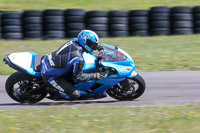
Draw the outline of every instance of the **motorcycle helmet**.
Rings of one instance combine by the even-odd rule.
[[[99,39],[98,35],[94,32],[90,30],[82,30],[78,35],[78,43],[88,52],[92,54],[96,51],[99,41]]]

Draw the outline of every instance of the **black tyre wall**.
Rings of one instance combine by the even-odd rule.
[[[172,7],[171,10],[171,26],[172,34],[177,35],[182,35],[186,34],[186,35],[194,33],[193,32],[193,18],[192,9],[191,7],[183,6],[178,6],[176,7]]]
[[[2,19],[21,19],[22,17],[22,13],[20,12],[4,12],[2,16]]]
[[[82,31],[81,30],[85,29],[85,24],[83,23],[67,23],[66,26],[67,31],[76,30]]]
[[[86,25],[86,29],[92,30],[92,31],[96,32],[99,37],[107,37],[108,35],[108,12],[103,10],[95,10],[93,11],[88,11],[86,14],[86,21],[85,19]]]
[[[2,13],[0,11],[0,40],[2,37]]]
[[[85,29],[86,25],[85,27],[85,17],[86,13],[85,10],[81,9],[68,9],[64,11],[65,23],[65,29],[66,37],[69,38],[77,37],[78,33],[82,30]]]
[[[150,35],[169,35],[170,33],[171,26],[170,23],[170,8],[169,8],[165,6],[155,6],[157,7],[153,7],[150,9],[149,20],[149,27],[150,25],[149,29]]]
[[[129,13],[129,32],[131,36],[148,36],[149,34],[149,10],[131,10]]]
[[[2,14],[2,24],[1,22],[2,26],[2,37],[5,39],[23,39],[23,28],[22,17],[22,13],[20,12],[6,12]]]
[[[200,33],[200,6],[196,6],[193,8],[193,12],[194,22],[193,20],[194,24],[194,32],[196,33]]]
[[[182,14],[187,13],[191,13],[192,12],[192,8],[187,6],[176,6],[171,8],[171,12],[172,14],[181,13],[181,14],[184,13]]]
[[[65,23],[64,10],[58,9],[46,9],[48,10],[44,10],[43,17],[43,25],[44,35],[44,39],[61,39],[65,38]]]
[[[85,16],[85,10],[83,9],[66,9],[64,13],[66,17],[67,16]]]
[[[64,11],[60,9],[48,9],[44,10],[44,11],[43,15],[46,16],[64,16]]]
[[[43,10],[24,10],[23,15],[23,17],[42,17],[43,15]]]
[[[130,10],[129,15],[131,17],[135,17],[148,16],[149,14],[149,10]]]
[[[112,10],[114,11],[110,11],[109,14],[109,35],[113,37],[125,37],[129,36],[129,11],[123,10]]]
[[[43,10],[25,10],[23,14],[23,23],[24,29],[23,34],[24,32],[24,37],[28,39],[41,39],[43,36]]]
[[[86,11],[82,9],[68,9],[64,10],[58,9],[34,10],[24,10],[23,12],[9,11],[0,11],[0,38],[9,39],[21,39],[25,38],[30,39],[56,39],[71,38],[76,37],[81,30],[86,29],[92,30],[96,32],[100,37],[107,37],[109,36],[114,37],[137,36],[160,35],[180,35],[196,33],[200,33],[200,6],[196,6],[192,8],[187,6],[178,6],[170,8],[166,6],[155,6],[157,7],[152,7],[148,10],[113,10],[109,11],[99,10]]]
[[[156,7],[151,7],[150,11],[152,14],[159,13],[170,13],[170,8],[166,6],[154,6]]]

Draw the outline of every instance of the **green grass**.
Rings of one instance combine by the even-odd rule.
[[[199,133],[200,129],[200,110],[199,105],[186,105],[188,106],[170,107],[143,107],[139,108],[117,107],[63,107],[40,109],[36,109],[10,110],[5,110],[7,111],[0,110],[0,131],[4,133],[11,132],[20,133],[37,133],[35,132],[42,133],[67,133],[65,132],[74,133]]]
[[[117,10],[124,9],[122,10],[142,9],[148,9],[149,7],[156,6],[191,6],[200,5],[199,1],[197,0],[123,0],[125,1],[117,0],[58,0],[54,1],[50,0],[6,0],[0,0],[0,9],[3,10],[16,10],[20,11],[26,9],[42,9],[57,8],[61,9],[76,8],[81,8],[87,10]]]
[[[163,71],[186,70],[200,70],[200,35],[192,35],[188,36],[168,36],[146,37],[140,37],[118,38],[104,38],[99,41],[110,44],[115,46],[116,45],[129,53],[135,62],[136,66],[136,70],[145,71]],[[3,59],[6,54],[15,52],[32,51],[36,52],[40,54],[46,54],[55,50],[68,40],[39,41],[34,40],[24,41],[8,41],[0,40],[0,74],[10,74],[15,70],[13,70],[3,63]]]

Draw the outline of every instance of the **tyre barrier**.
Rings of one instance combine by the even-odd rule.
[[[86,24],[86,29],[92,30],[97,33],[99,37],[107,37],[108,35],[108,12],[103,10],[97,10],[93,11],[88,11],[86,14],[86,20],[85,18]]]
[[[0,40],[2,37],[2,12],[0,12]]]
[[[23,37],[23,30],[22,17],[22,13],[18,12],[7,12],[3,13],[1,17],[2,17],[2,38],[5,39],[22,39]]]
[[[200,33],[200,6],[196,6],[193,8],[193,12],[194,26],[194,32],[196,33]]]
[[[170,9],[168,7],[164,6],[159,6],[157,7],[152,7],[150,10],[149,18],[150,30],[150,35],[170,35],[170,31],[171,27],[170,22]]]
[[[45,11],[44,9],[43,17],[43,21],[44,29],[43,27],[44,33],[44,39],[61,39],[65,38],[65,23],[64,14],[64,10],[58,9],[46,9]]]
[[[58,9],[34,10],[24,10],[23,12],[9,11],[0,11],[0,38],[7,39],[60,39],[77,37],[79,32],[84,29],[89,29],[94,31],[101,37],[116,37],[139,36],[144,36],[167,35],[186,35],[196,33],[200,33],[200,6],[191,7],[187,6],[178,6],[174,7],[160,6],[155,6],[157,7],[152,7],[148,10],[114,10],[110,11],[98,10],[86,11],[82,9],[64,9],[66,10]]]
[[[129,16],[129,11],[125,10],[112,10],[114,11],[110,11],[109,14],[109,36],[114,37],[125,37],[129,36],[129,29],[128,24],[129,26],[128,14]]]
[[[26,39],[38,39],[43,37],[43,11],[41,10],[25,10],[23,14],[23,18],[22,19],[24,28],[23,32],[25,40]]]
[[[171,20],[172,30],[171,28],[172,34],[177,35],[185,35],[192,34],[193,32],[193,19],[192,8],[187,6],[179,6],[175,7],[172,7],[171,10]]]
[[[130,36],[148,36],[149,34],[149,10],[131,10],[129,14],[129,28]]]
[[[66,28],[65,30],[67,39],[68,38],[77,37],[78,34],[81,30],[86,28],[85,25],[85,12],[86,14],[85,10],[81,9],[69,9],[65,10],[65,24]]]

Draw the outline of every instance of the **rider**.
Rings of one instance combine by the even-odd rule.
[[[83,52],[86,52],[92,54],[97,50],[99,51],[103,51],[103,46],[99,43],[99,39],[98,35],[94,32],[90,30],[82,30],[78,35],[78,37],[71,40],[67,42],[54,52],[50,53],[45,56],[44,57],[41,62],[41,71],[44,81],[48,83],[55,88],[60,91],[63,92],[69,96],[70,96],[70,100],[72,100],[79,99],[80,95],[80,91],[65,79],[63,76],[73,72],[73,78],[75,83],[91,80],[98,80],[102,77],[100,73],[83,73],[82,69],[84,65]]]

